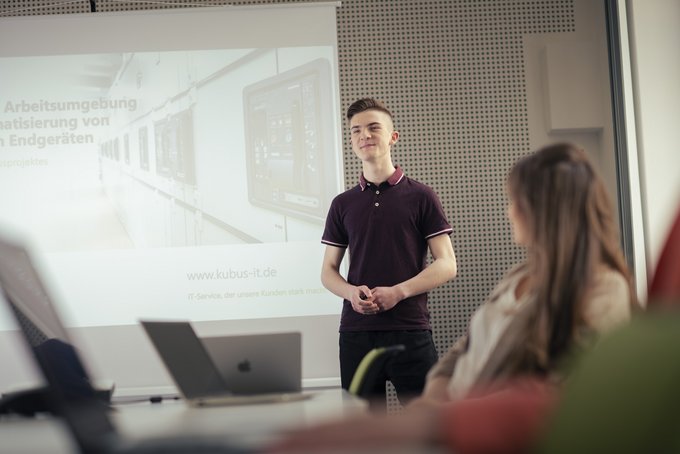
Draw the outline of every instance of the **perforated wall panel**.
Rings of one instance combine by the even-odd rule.
[[[573,0],[518,1],[408,0],[343,0],[337,14],[341,103],[344,109],[357,98],[371,96],[384,100],[395,115],[395,123],[402,137],[393,150],[393,161],[403,167],[408,175],[433,187],[440,196],[454,229],[452,237],[459,265],[457,279],[429,293],[436,345],[442,354],[465,330],[469,317],[508,268],[522,258],[520,250],[512,244],[509,225],[505,217],[506,201],[504,190],[506,172],[517,157],[529,151],[528,118],[522,40],[528,34],[573,32],[576,26]],[[58,14],[90,11],[89,1],[67,2],[0,0],[3,15]],[[200,1],[130,1],[96,0],[97,11],[111,11],[218,5],[228,2]],[[345,184],[348,188],[356,184],[361,167],[344,133]],[[229,4],[285,3],[291,2],[230,1]],[[391,391],[390,402],[396,403]]]

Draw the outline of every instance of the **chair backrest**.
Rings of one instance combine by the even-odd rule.
[[[629,324],[605,336],[589,351],[585,353],[568,378],[558,407],[537,452],[554,454],[593,453],[642,453],[680,452],[680,415],[678,411],[680,399],[680,313],[674,312],[652,312],[638,316]]]
[[[679,210],[672,226],[660,255],[649,286],[648,303],[649,308],[668,306],[680,306],[680,210]]]
[[[374,348],[365,355],[354,374],[349,388],[349,392],[354,395],[361,397],[366,397],[366,394],[373,386],[377,376],[382,367],[389,358],[394,355],[404,351],[406,347],[402,344],[399,344],[390,346]]]

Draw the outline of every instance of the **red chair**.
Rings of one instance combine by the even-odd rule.
[[[680,305],[680,210],[676,217],[661,253],[651,280],[648,290],[648,307],[653,309]]]

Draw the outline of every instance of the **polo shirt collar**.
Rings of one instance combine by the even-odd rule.
[[[393,174],[388,178],[387,182],[390,186],[394,186],[401,182],[404,176],[404,173],[401,167],[397,165]],[[359,184],[361,188],[361,191],[364,191],[370,182],[366,180],[362,171],[360,178]]]

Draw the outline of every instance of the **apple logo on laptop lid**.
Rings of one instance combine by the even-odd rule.
[[[248,359],[244,359],[237,364],[237,368],[239,372],[246,373],[251,371],[251,365],[249,360]]]

